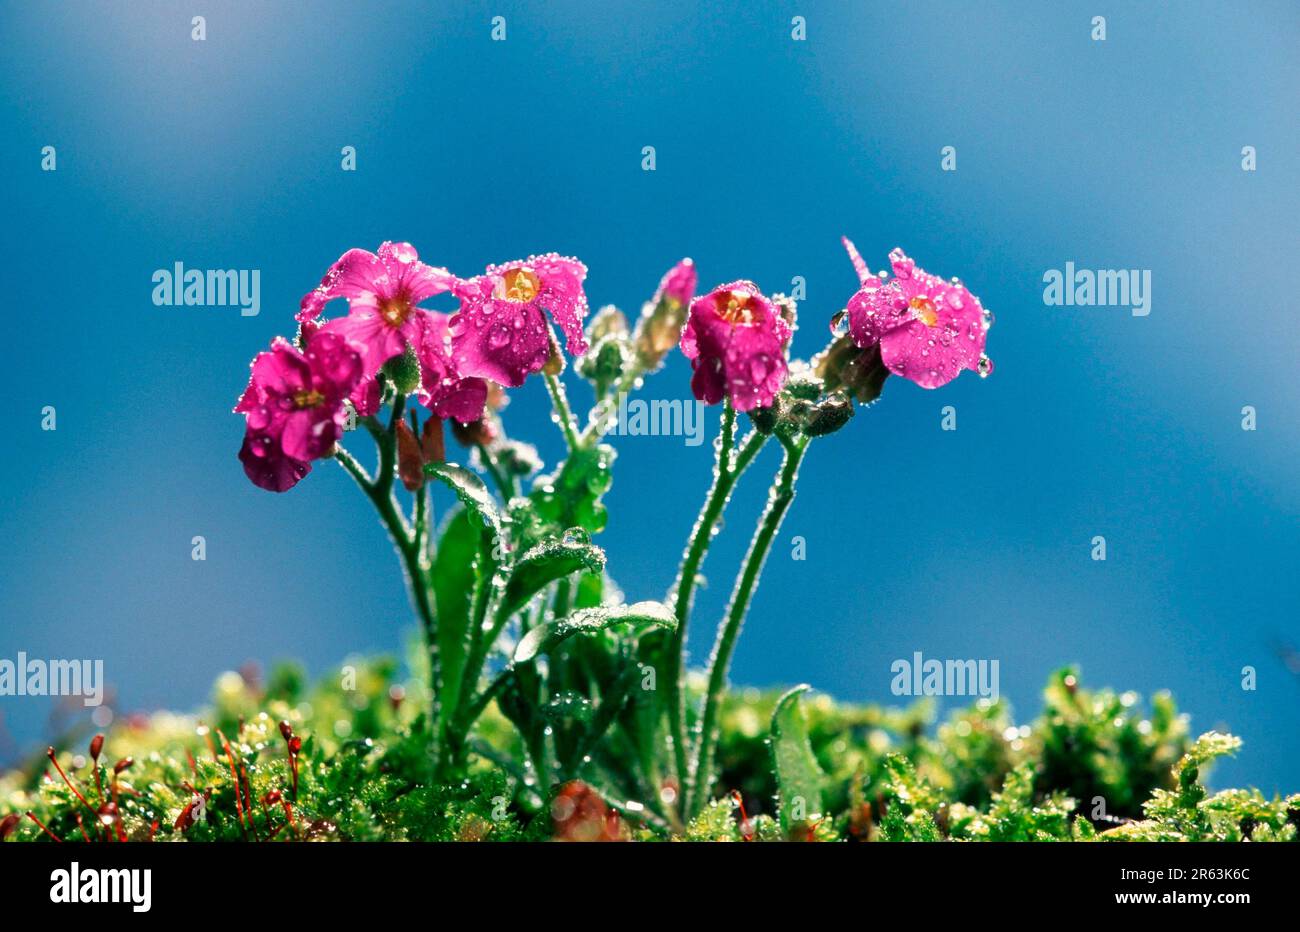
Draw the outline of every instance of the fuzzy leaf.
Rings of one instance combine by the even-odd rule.
[[[638,629],[653,626],[668,628],[675,627],[676,621],[673,612],[659,602],[646,601],[628,605],[583,609],[564,618],[548,622],[531,629],[520,641],[515,650],[514,659],[515,664],[527,663],[540,654],[547,653],[564,640],[576,634],[600,631],[615,625],[626,624]]]
[[[454,713],[459,693],[468,648],[471,600],[476,578],[476,560],[479,556],[482,536],[486,529],[470,516],[472,512],[464,507],[455,512],[447,523],[439,541],[431,575],[437,613],[438,656],[441,684],[440,696],[445,719]],[[484,567],[485,571],[492,572],[492,567]]]
[[[770,731],[773,762],[778,789],[781,828],[786,832],[803,823],[814,821],[822,812],[822,788],[824,776],[812,751],[804,718],[799,703],[800,696],[811,688],[805,684],[793,688],[780,697],[773,712]],[[802,811],[795,817],[800,806]]]
[[[480,518],[485,526],[490,527],[494,533],[498,532],[501,524],[501,516],[494,498],[480,478],[473,472],[461,466],[450,463],[433,463],[424,467],[425,474],[438,479],[452,489],[466,509]]]
[[[531,598],[551,583],[579,571],[600,573],[605,565],[605,551],[587,541],[585,534],[574,536],[567,534],[562,538],[551,538],[543,541],[524,553],[514,565],[498,612],[503,616],[511,614],[523,607]]]

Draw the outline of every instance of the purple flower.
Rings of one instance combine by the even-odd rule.
[[[324,324],[324,328],[363,347],[364,376],[372,377],[387,360],[404,352],[407,345],[419,346],[428,322],[427,311],[417,306],[420,301],[451,289],[456,278],[444,268],[431,267],[419,261],[417,251],[408,243],[383,242],[376,254],[360,249],[351,249],[332,265],[318,286],[302,298],[297,320],[314,321],[328,302],[339,297],[349,301],[349,315]]]
[[[453,289],[462,302],[460,311],[450,319],[451,349],[462,374],[490,379],[508,387],[521,386],[529,374],[539,371],[549,358],[551,347],[546,311],[565,335],[568,352],[579,356],[588,350],[581,325],[588,308],[582,284],[588,270],[582,262],[552,253],[487,268],[484,275],[457,282]]]
[[[449,315],[429,311],[429,323],[417,352],[421,370],[420,401],[441,419],[451,418],[463,424],[479,420],[483,416],[488,390],[487,384],[482,378],[461,375],[452,351],[448,328]]]
[[[738,411],[770,406],[785,382],[788,372],[784,354],[791,335],[790,327],[773,303],[750,281],[737,281],[717,288],[693,301],[681,340],[682,352],[691,360],[694,372],[691,385],[695,397],[709,404],[717,403],[727,396]]]
[[[321,331],[310,338],[304,353],[282,338],[276,337],[269,352],[261,352],[252,361],[250,381],[234,410],[246,416],[246,433],[239,457],[250,480],[259,487],[276,492],[287,491],[311,470],[310,461],[330,455],[341,433],[345,415],[343,403],[362,376],[362,360],[358,349],[336,334]]]
[[[888,280],[870,275],[852,243],[844,240],[862,283],[860,290],[850,299],[847,306],[849,333],[856,345],[865,349],[879,344],[882,362],[890,372],[908,379],[925,388],[937,388],[951,381],[965,368],[987,376],[993,366],[984,353],[988,325],[980,300],[955,280],[947,282],[922,270],[898,248],[889,254],[894,277]]]

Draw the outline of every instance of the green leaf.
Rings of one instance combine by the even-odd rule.
[[[498,608],[498,617],[505,617],[520,609],[535,595],[551,583],[579,571],[599,573],[605,566],[605,555],[602,549],[590,543],[585,534],[566,533],[563,538],[550,538],[541,542],[523,554],[515,563],[505,589],[505,594]]]
[[[496,533],[500,531],[501,515],[496,502],[488,488],[475,473],[459,465],[448,463],[435,463],[424,466],[424,474],[438,479],[452,489],[466,509],[480,518],[484,525]]]
[[[471,600],[476,578],[475,562],[479,555],[483,528],[466,508],[458,508],[447,521],[438,544],[431,575],[437,614],[438,659],[440,674],[440,698],[445,720],[449,720],[455,711],[468,651]]]
[[[520,664],[530,661],[540,654],[547,653],[564,640],[576,634],[597,632],[616,625],[629,625],[636,629],[651,627],[673,628],[676,624],[675,614],[660,602],[646,601],[633,604],[583,609],[564,618],[548,622],[531,629],[517,644],[513,662]]]
[[[800,696],[810,688],[807,684],[792,688],[780,697],[773,712],[771,724],[771,743],[773,762],[778,790],[778,802],[782,829],[786,832],[804,823],[815,821],[822,812],[822,788],[824,777],[812,750],[799,701]]]
[[[606,510],[600,500],[612,484],[612,465],[617,451],[604,443],[595,447],[574,450],[554,473],[536,479],[530,497],[536,505],[540,516],[553,527],[560,528],[578,526],[595,533],[604,529],[607,519]]]

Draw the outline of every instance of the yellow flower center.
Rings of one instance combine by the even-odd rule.
[[[379,306],[380,315],[386,323],[393,327],[399,327],[410,314],[411,308],[409,301],[402,297],[394,297],[382,301]]]
[[[298,409],[303,409],[312,408],[322,403],[325,399],[323,394],[313,389],[314,390],[300,390],[294,393],[293,398],[294,405]]]
[[[496,297],[520,303],[526,303],[532,300],[539,292],[542,286],[538,277],[531,269],[522,267],[509,270],[504,273],[496,289]]]
[[[933,327],[937,321],[937,315],[934,305],[927,296],[919,295],[909,301],[909,306],[913,313],[914,318],[921,321],[928,327]]]
[[[732,290],[720,299],[718,306],[718,315],[724,321],[732,325],[741,324],[749,324],[753,322],[752,306],[753,302],[753,295],[743,290]]]

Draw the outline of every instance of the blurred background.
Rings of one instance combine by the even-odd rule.
[[[891,661],[913,656],[998,659],[1001,692],[1027,720],[1052,669],[1078,663],[1086,685],[1174,693],[1196,732],[1225,727],[1245,738],[1242,755],[1216,769],[1214,783],[1300,791],[1300,681],[1281,653],[1300,646],[1300,414],[1296,389],[1300,10],[1295,4],[897,3],[546,3],[208,3],[31,3],[0,6],[0,187],[9,355],[0,372],[7,412],[0,472],[0,657],[103,658],[118,712],[202,704],[216,675],[251,660],[302,659],[315,675],[354,652],[398,652],[413,624],[395,558],[366,501],[330,461],[285,496],[252,487],[236,461],[243,421],[231,413],[253,354],[292,329],[298,299],[345,248],[409,239],[426,260],[469,276],[487,264],[552,249],[586,261],[590,301],[636,312],[675,259],[693,256],[705,287],[746,276],[770,293],[807,281],[795,354],[816,352],[857,281],[837,238],[850,235],[874,269],[897,244],[934,273],[960,276],[997,316],[987,348],[997,371],[929,392],[894,378],[876,405],[813,450],[736,655],[732,681],[763,686],[806,681],[843,699],[890,701]],[[662,597],[708,483],[712,448],[663,437],[620,437],[608,530],[598,538],[630,599]],[[769,449],[748,476],[707,564],[691,649],[703,661],[778,456]],[[1152,269],[1151,315],[1141,319],[1118,307],[1045,307],[1042,274],[1071,260],[1082,269]],[[261,269],[261,310],[153,306],[151,274],[180,260],[189,268]],[[553,463],[562,449],[540,382],[515,392],[506,423]],[[54,701],[0,697],[5,758],[39,740]],[[646,397],[688,398],[689,365],[676,353]],[[941,147],[956,147],[958,171],[940,171]],[[942,406],[956,407],[958,430],[940,430]],[[356,147],[357,171],[340,170],[342,146]],[[192,536],[207,538],[207,561],[191,561]],[[57,171],[39,170],[45,145],[57,147]],[[494,15],[506,17],[507,41],[489,40]],[[1241,170],[1242,147],[1257,148],[1258,171]],[[1089,38],[1096,14],[1108,16],[1105,42]],[[569,373],[570,395],[585,409],[588,390]],[[57,431],[41,431],[43,406],[57,408]],[[806,17],[807,41],[791,40],[792,16]],[[1242,406],[1256,406],[1258,430],[1242,430]],[[1108,560],[1091,560],[1093,536],[1105,535]],[[206,16],[206,41],[190,39],[194,14]],[[642,147],[656,147],[656,171],[642,171]],[[1257,669],[1257,690],[1242,690],[1244,666]],[[791,559],[795,535],[806,538],[806,560]]]

